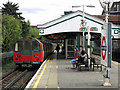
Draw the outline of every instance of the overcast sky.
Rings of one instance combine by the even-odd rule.
[[[10,2],[19,3],[18,5],[20,10],[21,13],[22,11],[22,16],[25,17],[26,22],[28,20],[30,20],[32,26],[33,25],[42,24],[57,18],[61,16],[62,14],[63,16],[64,11],[68,11],[72,10],[74,11],[78,10],[82,10],[81,6],[80,8],[72,8],[72,6],[77,5],[81,5],[85,4],[86,5],[90,5],[90,4],[95,6],[95,8],[87,8],[86,6],[85,11],[85,12],[93,15],[101,15],[103,9],[102,8],[100,5],[99,0],[9,0]],[[2,4],[8,2],[8,0],[0,0],[0,6],[4,7],[3,6]],[[120,1],[120,0],[113,0],[116,1]]]

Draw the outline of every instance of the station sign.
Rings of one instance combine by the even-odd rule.
[[[39,29],[39,34],[44,34],[44,29]]]
[[[119,33],[117,29],[115,31],[114,29],[114,34],[118,34]]]
[[[101,64],[105,66],[107,66],[107,31],[106,24],[105,27],[100,31],[102,32],[101,35]]]
[[[86,27],[82,27],[81,26],[80,31],[86,31]]]
[[[112,31],[111,33],[112,29],[112,24],[110,23],[108,23],[104,26],[106,26],[102,31],[101,35],[102,33],[101,38],[101,64],[110,68],[111,68],[111,64],[112,54],[112,40],[111,35]]]
[[[92,27],[91,26],[90,31],[98,31],[98,28],[96,27]]]
[[[102,40],[102,44],[101,49],[102,59],[105,60],[106,56],[107,52],[106,54],[107,50],[107,46],[106,39],[103,35]]]

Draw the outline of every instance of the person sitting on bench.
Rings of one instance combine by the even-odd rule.
[[[78,49],[79,48],[74,48],[75,53],[75,57],[72,61],[72,65],[73,65],[72,69],[76,69],[75,66],[75,64],[78,59],[80,55],[80,53]]]
[[[86,68],[88,65],[88,57],[87,53],[83,50],[81,51],[81,55],[78,59],[78,63],[81,64],[79,63],[85,64]],[[76,64],[76,66],[77,66],[77,65]]]

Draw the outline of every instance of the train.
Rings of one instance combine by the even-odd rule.
[[[56,48],[57,44],[48,42],[46,41],[42,42],[39,40],[38,39],[29,37],[30,38],[26,37],[28,38],[22,38],[16,41],[16,42],[14,46],[13,56],[13,60],[15,63],[15,64],[20,66],[23,65],[33,65],[31,66],[36,65],[40,65],[47,57],[49,55],[54,52],[55,48]]]

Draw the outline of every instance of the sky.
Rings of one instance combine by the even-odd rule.
[[[31,24],[32,25],[43,24],[50,21],[60,17],[64,14],[64,11],[71,11],[82,10],[82,7],[76,8],[72,8],[72,6],[79,5],[93,5],[96,7],[92,8],[85,7],[85,12],[92,15],[101,15],[103,10],[99,2],[99,0],[9,0],[10,2],[17,3],[18,3],[19,9],[20,9],[19,12],[22,12],[22,15],[25,19],[25,21],[30,20]],[[0,6],[3,7],[3,3],[6,4],[4,3],[8,2],[8,0],[0,0]],[[116,1],[120,1],[120,0],[113,0]]]

